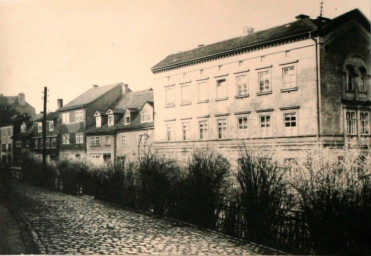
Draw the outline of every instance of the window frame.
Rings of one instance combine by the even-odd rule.
[[[124,148],[126,147],[126,137],[123,133],[121,136],[121,147]]]
[[[197,82],[197,91],[198,103],[204,103],[209,102],[208,91],[208,82],[204,80]],[[205,95],[201,94],[205,91]],[[206,96],[203,98],[199,97],[201,96]],[[200,90],[201,89],[203,90]]]
[[[165,88],[165,107],[167,108],[171,107],[175,107],[175,86],[168,86],[166,87]]]
[[[183,84],[180,86],[181,96],[181,105],[190,105],[192,101],[191,98],[191,84],[189,83],[185,84]],[[187,93],[184,91],[185,87],[187,91],[188,89],[188,95],[188,99],[183,97],[186,95],[187,95]]]
[[[352,109],[346,109],[345,112],[346,130],[346,135],[348,135],[352,136],[357,135],[358,132],[357,131],[357,111]],[[349,117],[351,118],[348,118],[348,113],[354,113],[355,120],[350,114]]]
[[[25,133],[26,131],[27,126],[26,125],[25,123],[22,123],[20,128],[21,132],[21,133]]]
[[[38,133],[41,133],[42,131],[42,123],[40,122],[38,122]]]
[[[131,120],[131,111],[127,109],[125,112],[124,119],[124,124],[126,125],[130,124]]]
[[[76,133],[75,134],[75,143],[78,144],[84,144],[84,133],[82,132],[78,132]]]
[[[227,118],[220,118],[218,119],[217,120],[217,128],[218,138],[219,140],[226,139],[228,138],[227,129]]]
[[[227,78],[223,77],[225,78],[222,78],[216,79],[216,100],[224,100],[228,99],[228,87]]]
[[[207,140],[209,136],[209,126],[208,124],[209,120],[205,119],[203,119],[198,121],[199,138],[201,140]]]
[[[70,112],[62,112],[62,123],[65,124],[69,124],[70,122]]]
[[[371,135],[370,134],[370,111],[364,110],[360,110],[359,113],[360,131],[360,135],[365,136]],[[367,119],[363,119],[362,116],[362,114],[367,114]]]
[[[270,67],[271,68],[267,68],[259,70],[258,70],[257,74],[258,80],[258,90],[257,95],[260,95],[272,93],[272,68]],[[269,90],[267,90],[263,88],[263,90],[261,90],[261,81],[260,74],[264,74],[262,73],[268,73],[269,83]],[[266,81],[266,80],[267,79],[263,80]],[[265,86],[266,85],[262,86],[265,87]]]
[[[283,113],[283,118],[284,134],[286,137],[297,136],[298,134],[299,129],[298,124],[298,111],[295,111],[289,110],[284,112]],[[290,120],[286,120],[286,116],[287,116],[291,115]],[[295,120],[291,120],[292,116],[296,117],[295,118]],[[287,125],[285,124],[290,124],[290,126],[285,126]],[[295,123],[295,126],[292,126],[293,123]],[[295,127],[296,128],[291,128],[293,127]],[[287,127],[291,127],[289,128]]]
[[[249,96],[249,73],[247,72],[243,73],[236,74],[235,80],[236,78],[236,97],[245,97]],[[240,88],[241,83],[239,83],[239,78],[244,77],[247,79],[246,80],[245,87],[246,85],[245,91],[247,92],[243,93],[244,90],[240,90],[239,86]]]
[[[298,65],[290,63],[292,64],[287,64],[281,67],[282,72],[281,74],[282,88],[281,86],[282,91],[293,90],[298,88],[297,81],[297,66]],[[293,68],[293,75],[288,76],[291,77],[289,78],[294,77],[293,82],[290,78],[290,86],[286,87],[285,84],[285,77],[284,70],[287,69],[291,69],[289,68]]]
[[[82,110],[76,110],[75,113],[75,122],[83,122],[84,120],[84,111]]]
[[[70,135],[69,133],[66,133],[62,134],[62,144],[65,145],[69,145],[70,143]]]
[[[50,121],[48,122],[49,130],[50,131],[54,131],[54,121]]]
[[[174,122],[167,122],[166,125],[166,140],[169,141],[174,141],[175,139],[174,126]]]
[[[107,118],[107,124],[110,128],[110,126],[114,126],[114,114],[109,114]]]
[[[237,119],[237,126],[239,137],[244,138],[248,138],[249,136],[250,128],[249,121],[249,115],[239,115],[241,116],[237,116],[236,121]],[[240,119],[246,119],[246,124],[240,124]]]
[[[187,141],[191,140],[191,136],[189,135],[191,135],[190,126],[190,121],[182,121],[182,137],[183,141]]]
[[[57,139],[56,138],[52,138],[51,141],[51,148],[56,148],[56,143],[57,145],[56,141]]]
[[[263,114],[259,114],[259,135],[261,138],[272,137],[272,113],[261,113]],[[262,122],[262,119],[264,116],[265,120],[263,124]],[[269,117],[269,123],[267,123],[267,117]],[[269,124],[268,128],[267,128],[266,124]],[[264,127],[261,125],[265,125]]]

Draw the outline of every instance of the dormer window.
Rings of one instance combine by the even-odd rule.
[[[38,133],[41,133],[42,131],[42,123],[40,122],[38,122]]]
[[[130,110],[128,110],[125,112],[124,121],[125,124],[129,124],[131,120],[131,115]]]
[[[148,108],[143,108],[141,112],[141,121],[142,123],[147,122],[149,122],[153,121],[153,116],[152,111]]]
[[[101,116],[97,116],[96,119],[96,126],[97,128],[101,127]]]
[[[26,125],[24,122],[21,126],[21,132],[24,133],[26,132]]]
[[[54,131],[54,123],[55,122],[51,121],[49,123],[49,131]]]
[[[113,126],[114,124],[114,115],[110,114],[112,115],[108,115],[108,126]]]

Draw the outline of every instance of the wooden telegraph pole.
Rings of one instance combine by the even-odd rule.
[[[43,114],[42,131],[43,143],[42,148],[43,148],[42,152],[43,156],[43,170],[45,174],[46,168],[46,124],[47,106],[47,87],[44,87],[44,95],[43,100],[44,98]]]

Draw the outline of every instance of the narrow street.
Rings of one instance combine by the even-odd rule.
[[[238,255],[261,254],[277,254],[261,247],[235,240],[217,233],[188,226],[181,226],[169,220],[155,218],[148,215],[122,209],[94,199],[90,196],[74,196],[42,189],[22,184],[14,184],[12,188],[11,203],[12,209],[30,224],[37,244],[42,254],[113,254],[180,255]]]

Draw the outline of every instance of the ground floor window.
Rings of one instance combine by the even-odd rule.
[[[218,139],[223,139],[227,138],[227,123],[226,119],[220,119],[217,121],[218,129]]]
[[[297,119],[297,114],[296,112],[293,112],[289,113],[284,113],[284,120],[285,132],[285,136],[294,136],[298,134]]]
[[[361,135],[370,135],[370,116],[368,111],[360,111],[360,128]]]
[[[271,115],[269,114],[265,114],[267,115],[261,115],[260,118],[260,136],[263,137],[268,137],[272,136],[271,118]]]
[[[352,110],[347,110],[346,113],[346,131],[348,135],[356,135],[357,133],[357,118],[356,111]]]

